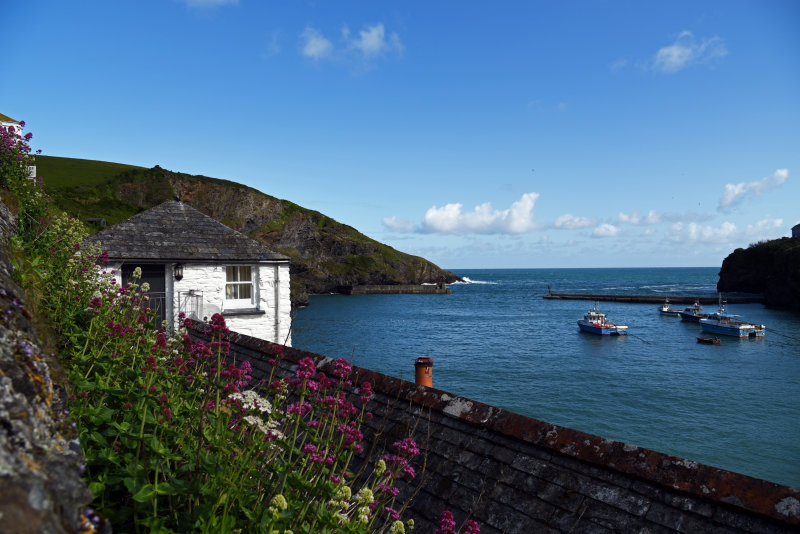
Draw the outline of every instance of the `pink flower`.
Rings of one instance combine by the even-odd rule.
[[[480,530],[479,526],[477,522],[473,520],[467,520],[464,524],[461,530],[461,534],[479,534]]]
[[[316,372],[314,361],[310,357],[306,357],[301,359],[297,366],[296,375],[298,379],[303,380],[309,379],[313,377]]]
[[[335,365],[334,374],[343,380],[350,374],[352,368],[348,362],[344,358],[340,358],[336,360]]]
[[[435,534],[455,534],[456,525],[454,520],[453,515],[449,510],[445,510],[441,515],[439,523],[439,528],[435,532]]]

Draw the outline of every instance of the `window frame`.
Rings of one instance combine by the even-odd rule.
[[[258,271],[257,266],[250,264],[229,264],[225,266],[225,276],[223,292],[223,309],[256,309],[258,301]],[[246,287],[250,287],[250,296],[246,298],[229,298],[229,287],[234,287],[239,288]],[[250,275],[249,280],[242,280],[241,275],[244,268],[249,269]],[[229,275],[230,269],[235,269],[234,280],[229,280]]]

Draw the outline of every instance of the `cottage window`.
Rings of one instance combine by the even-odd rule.
[[[253,272],[251,266],[226,266],[226,279],[225,294],[226,304],[237,306],[247,306],[253,303],[254,290],[253,283]]]

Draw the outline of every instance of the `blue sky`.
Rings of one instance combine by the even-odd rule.
[[[64,1],[0,2],[6,37],[0,64],[0,112],[26,123],[43,154],[153,166],[233,180],[321,212],[399,250],[425,257],[446,268],[512,267],[716,266],[736,247],[789,234],[800,213],[800,1],[553,2],[265,2],[252,0]]]

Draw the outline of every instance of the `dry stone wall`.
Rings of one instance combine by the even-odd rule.
[[[13,281],[11,266],[4,241],[0,247],[0,533],[42,533],[51,534],[81,531],[82,515],[93,497],[79,475],[83,459],[73,431],[66,421],[66,392],[56,382],[60,372],[53,356],[44,349],[21,291]],[[3,241],[15,227],[13,217],[4,205],[0,202],[0,225]]]

